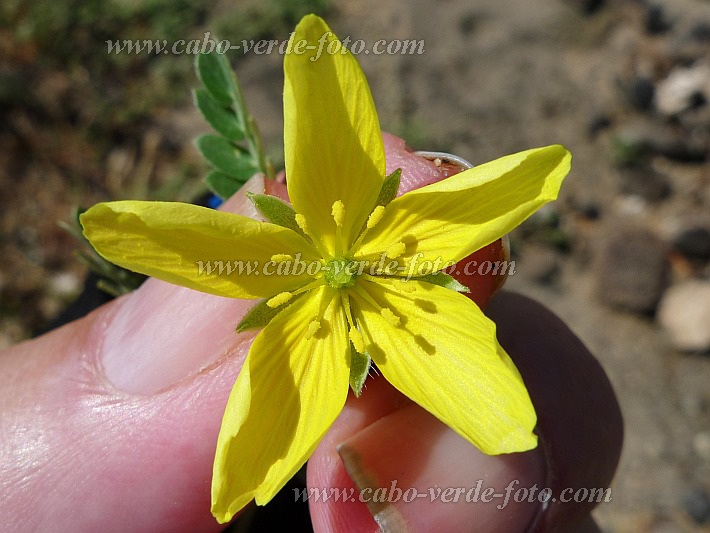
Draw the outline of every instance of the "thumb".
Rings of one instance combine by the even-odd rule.
[[[39,338],[14,346],[0,355],[0,476],[3,488],[0,492],[0,530],[145,531],[219,530],[219,526],[210,513],[210,482],[214,448],[227,399],[254,334],[234,334],[235,326],[253,302],[216,297],[149,279],[141,288],[98,309],[90,315]],[[244,192],[264,192],[264,179],[255,176],[225,207],[232,211],[254,216]]]

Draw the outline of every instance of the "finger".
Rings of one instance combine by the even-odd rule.
[[[0,356],[0,474],[4,488],[0,493],[0,530],[28,529],[75,530],[189,531],[219,528],[210,512],[209,491],[214,448],[226,401],[255,334],[236,334],[233,329],[253,302],[215,297],[150,279],[141,288],[54,332],[11,348]],[[227,203],[226,210],[257,216],[243,192],[269,193],[284,196],[284,186],[255,177]],[[395,143],[402,152],[403,167],[416,163],[416,168],[404,170],[403,190],[421,180],[431,180],[438,175],[432,163],[419,163],[402,145]]]
[[[209,490],[214,447],[227,398],[254,334],[235,334],[234,328],[252,302],[215,297],[150,279],[140,289],[101,308],[90,315],[39,338],[11,348],[0,356],[0,446],[2,490],[0,496],[0,530],[56,530],[185,531],[219,529],[210,512]],[[253,214],[243,192],[264,192],[264,179],[254,178],[226,207],[245,214]]]
[[[355,486],[355,502],[310,502],[317,531],[342,531],[337,527],[367,507],[384,531],[428,531],[435,530],[478,531],[525,531],[529,526],[541,531],[586,531],[595,526],[587,517],[594,503],[552,503],[544,513],[540,497],[542,489],[549,488],[558,496],[564,488],[607,488],[620,454],[622,430],[620,414],[613,392],[601,367],[567,327],[541,306],[522,296],[503,294],[494,299],[490,314],[497,323],[499,338],[523,375],[538,413],[541,447],[526,453],[487,457],[417,406],[394,404],[391,397],[380,393],[372,405],[354,407],[362,401],[348,403],[343,414],[309,462],[309,487],[324,487],[323,483],[350,478]],[[375,490],[384,489],[382,501],[374,501]],[[364,490],[369,498],[367,504],[360,502],[359,493]],[[353,425],[350,413],[354,408],[359,410]],[[486,489],[491,489],[487,503],[484,497]],[[411,496],[420,495],[406,502],[408,489]]]
[[[525,380],[538,413],[538,426],[548,461],[548,482],[555,495],[567,489],[570,494],[587,489],[603,489],[608,487],[618,464],[623,440],[623,422],[620,409],[612,387],[601,365],[564,323],[551,312],[535,301],[517,294],[502,293],[492,301],[487,313],[498,324],[498,336],[502,345],[510,354]],[[542,516],[539,525],[539,531],[570,528],[588,514],[597,501],[564,502],[558,497]]]

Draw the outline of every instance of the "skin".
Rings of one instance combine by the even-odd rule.
[[[209,513],[209,494],[214,447],[226,401],[255,334],[235,334],[233,328],[252,302],[214,297],[151,279],[135,292],[107,304],[82,319],[0,352],[0,530],[105,531],[216,531],[222,528]],[[524,487],[607,487],[618,462],[622,439],[621,415],[609,382],[596,360],[562,322],[540,305],[522,296],[501,293],[492,301],[487,313],[498,325],[499,339],[523,374],[538,412],[541,445],[531,452],[493,457],[484,455],[378,377],[370,379],[360,400],[350,397],[343,412],[314,453],[308,467],[308,487],[389,488],[394,479],[399,488],[471,487],[480,479],[501,494],[514,478]],[[379,525],[389,531],[595,531],[588,504],[553,504],[543,513],[541,503],[510,503],[500,510],[501,500],[474,504],[430,502],[421,498],[409,503],[375,504],[310,501],[315,531],[376,531]],[[387,137],[388,162],[404,167],[403,190],[436,180],[436,171],[407,155],[398,140]],[[255,214],[241,191],[225,207],[229,210],[249,215]],[[264,183],[255,177],[245,188],[262,193]],[[283,195],[284,189],[270,183],[268,192]]]

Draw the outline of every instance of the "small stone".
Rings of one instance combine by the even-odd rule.
[[[665,79],[658,83],[655,100],[656,108],[662,113],[669,115],[675,115],[691,107],[699,101],[710,99],[710,64],[701,62],[689,67],[680,66],[673,69]]]
[[[689,280],[672,287],[667,290],[659,304],[658,319],[660,323],[669,334],[674,345],[678,349],[683,351],[700,352],[710,350],[710,282],[697,280]]]
[[[597,272],[597,288],[601,299],[609,305],[640,313],[653,313],[667,283],[667,265],[664,247],[660,241],[648,232],[641,230],[622,230],[611,234],[603,247]]]
[[[647,8],[645,22],[645,28],[647,33],[654,35],[663,33],[667,31],[671,28],[671,24],[666,18],[664,10],[661,5],[649,5]]]
[[[655,87],[653,83],[649,78],[641,76],[634,79],[630,84],[627,90],[627,97],[631,105],[636,109],[644,111],[650,109],[654,101]]]
[[[687,491],[683,496],[683,507],[690,517],[699,525],[707,524],[710,520],[710,498],[705,490],[699,488],[698,488]]]
[[[702,227],[696,227],[681,232],[673,241],[673,248],[689,259],[700,261],[706,261],[710,260],[710,231]]]
[[[670,125],[663,126],[649,121],[646,131],[631,133],[637,138],[629,137],[621,141],[634,143],[624,148],[632,152],[626,155],[636,156],[630,163],[638,163],[643,161],[645,157],[657,154],[676,161],[692,163],[706,161],[709,155],[710,149],[705,135],[689,135],[681,130]]]
[[[592,114],[589,118],[587,124],[587,130],[589,135],[593,138],[597,136],[600,132],[608,128],[613,124],[608,114],[601,112],[597,111]]]
[[[49,285],[49,289],[51,293],[59,297],[72,297],[76,295],[81,288],[81,281],[73,272],[62,272],[56,274],[50,278]]]
[[[626,194],[636,195],[648,201],[653,202],[659,201],[669,196],[671,190],[668,181],[665,176],[645,165],[624,168],[619,170],[620,184],[621,191]]]
[[[596,13],[604,7],[605,7],[606,1],[604,0],[569,0],[569,3],[578,9],[586,15],[591,15]]]

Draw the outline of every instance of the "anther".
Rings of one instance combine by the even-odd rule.
[[[289,292],[282,292],[267,301],[267,306],[271,308],[275,308],[286,303],[290,301],[293,296],[293,294]]]
[[[370,229],[374,228],[378,224],[382,218],[385,210],[385,207],[379,204],[373,211],[370,215],[367,222],[367,228]]]
[[[401,241],[392,245],[386,250],[386,254],[389,258],[394,259],[400,256],[404,253],[406,249],[406,245]]]
[[[283,262],[290,261],[294,260],[292,256],[288,254],[276,254],[272,256],[271,257],[271,261],[278,263]]]
[[[345,208],[343,203],[341,200],[337,200],[337,201],[333,203],[331,212],[335,222],[338,227],[342,227],[345,216]]]
[[[361,333],[355,328],[351,327],[349,331],[349,337],[356,351],[361,354],[364,354],[365,350],[365,345],[363,337]]]

